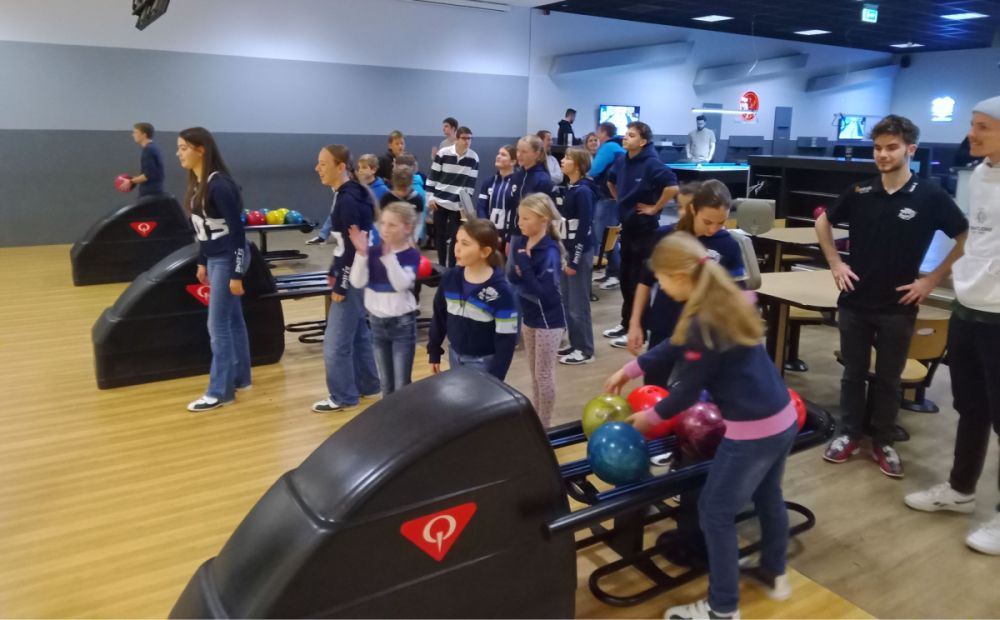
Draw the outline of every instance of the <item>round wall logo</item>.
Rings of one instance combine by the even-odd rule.
[[[760,104],[758,94],[754,91],[747,91],[740,97],[739,104],[739,109],[746,112],[740,115],[743,120],[748,121],[753,121],[756,117]]]

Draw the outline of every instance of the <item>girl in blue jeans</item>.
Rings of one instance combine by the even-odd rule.
[[[363,289],[352,287],[349,281],[349,273],[354,262],[355,248],[349,237],[351,226],[368,233],[371,229],[378,213],[378,203],[369,189],[355,181],[349,149],[345,145],[333,144],[325,147],[320,151],[315,169],[322,183],[333,189],[334,199],[331,208],[331,235],[328,242],[333,245],[333,259],[328,275],[328,283],[331,289],[331,300],[324,337],[323,346],[328,397],[313,404],[312,411],[319,413],[342,411],[358,405],[362,396],[377,396],[381,389],[372,347],[371,333],[365,315]]]
[[[368,234],[354,225],[349,230],[349,235],[356,252],[349,278],[352,287],[364,290],[364,306],[368,313],[383,395],[386,396],[410,383],[415,350],[417,302],[413,292],[421,256],[413,246],[413,234],[418,215],[413,205],[407,202],[395,201],[382,208],[379,221],[380,243],[369,248]]]
[[[785,461],[797,433],[796,414],[787,389],[761,343],[763,328],[758,312],[723,267],[711,260],[704,246],[691,234],[678,231],[657,243],[650,262],[661,289],[677,302],[686,302],[672,336],[628,364],[608,379],[605,390],[618,394],[627,382],[668,363],[677,365],[677,378],[668,397],[652,408],[632,414],[627,420],[643,433],[662,419],[673,417],[697,402],[703,389],[708,389],[726,421],[726,432],[714,458],[698,504],[699,518],[708,551],[709,586],[708,599],[668,609],[664,618],[739,618],[739,553],[735,517],[750,500],[754,502],[761,526],[761,564],[746,574],[764,585],[772,598],[783,600],[791,595],[785,572],[788,534],[788,517],[781,489]]]
[[[200,126],[180,131],[177,141],[177,154],[181,167],[189,171],[184,202],[190,211],[199,246],[198,264],[196,277],[201,284],[208,287],[208,329],[212,354],[209,385],[205,395],[187,405],[190,412],[203,412],[233,403],[236,391],[250,388],[251,380],[249,343],[240,297],[244,294],[243,281],[249,262],[249,250],[240,216],[243,210],[240,189],[232,179],[210,132]]]

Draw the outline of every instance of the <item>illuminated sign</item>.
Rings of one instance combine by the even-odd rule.
[[[953,120],[953,115],[956,101],[953,98],[946,96],[933,99],[931,103],[932,122],[949,122]]]

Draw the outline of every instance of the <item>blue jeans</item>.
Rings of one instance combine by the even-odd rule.
[[[493,359],[493,355],[480,356],[476,356],[460,354],[454,349],[450,347],[448,354],[450,369],[454,369],[460,367],[469,367],[478,369],[485,373],[489,374],[489,367]]]
[[[618,207],[616,201],[612,199],[601,199],[596,203],[594,215],[593,231],[596,248],[595,252],[598,254],[604,242],[604,232],[607,227],[618,225],[619,221]],[[606,265],[605,272],[607,276],[618,277],[620,269],[620,240],[611,252],[605,254]]]
[[[208,312],[208,329],[212,354],[209,383],[206,395],[224,401],[234,400],[236,387],[243,387],[251,384],[251,363],[248,336],[240,298],[232,294],[229,287],[233,274],[232,258],[228,253],[224,256],[208,257],[206,266],[210,289]],[[247,249],[245,256],[251,256]]]
[[[322,224],[318,234],[319,238],[325,241],[329,236],[332,229],[332,217],[329,215],[327,215]]]
[[[570,345],[587,356],[592,356],[594,352],[594,345],[592,325],[590,296],[592,285],[591,279],[593,268],[593,252],[589,251],[584,253],[579,262],[576,275],[570,276],[563,272],[561,276],[561,293],[567,321],[567,328]]]
[[[381,382],[383,396],[387,396],[393,392],[411,383],[411,375],[415,355],[416,339],[416,313],[412,312],[401,316],[382,318],[371,316],[369,320],[371,328],[375,355]]]
[[[373,351],[371,334],[366,319],[363,301],[364,290],[352,287],[347,290],[345,298],[341,303],[331,303],[324,338],[324,355],[327,385],[330,399],[341,405],[354,405],[358,403],[362,394],[367,395],[380,393],[380,384]]]
[[[761,528],[761,568],[773,575],[785,575],[789,520],[781,489],[781,484],[786,458],[797,434],[797,424],[792,424],[786,431],[770,437],[754,440],[739,440],[723,439],[716,453],[698,503],[700,525],[705,537],[709,566],[709,604],[712,609],[721,613],[731,613],[739,608],[739,553],[735,517],[750,500],[754,502]]]

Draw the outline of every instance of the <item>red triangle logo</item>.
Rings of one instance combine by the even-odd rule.
[[[437,561],[441,562],[462,533],[477,509],[477,505],[473,501],[438,512],[417,518],[402,524],[400,533],[420,549]]]
[[[148,236],[157,225],[157,222],[153,221],[145,221],[143,222],[131,222],[130,225],[136,232],[144,238]]]
[[[186,285],[187,292],[200,301],[203,305],[208,306],[209,304],[210,292],[210,288],[208,285],[196,284]]]

